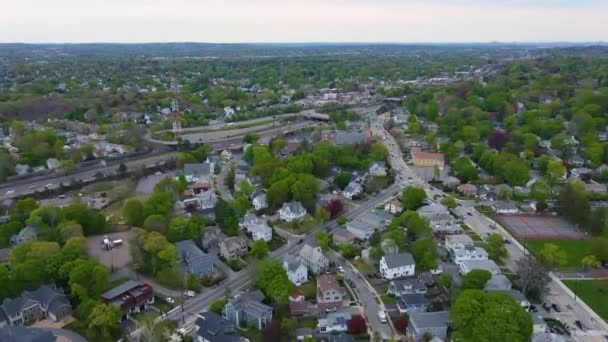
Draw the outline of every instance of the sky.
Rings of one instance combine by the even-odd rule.
[[[251,42],[447,42],[575,42],[608,41],[608,0],[334,0],[17,0],[0,0],[0,43],[54,43],[107,42],[131,43],[142,42],[207,42],[228,43]]]

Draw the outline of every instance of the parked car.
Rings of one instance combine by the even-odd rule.
[[[548,312],[550,312],[551,308],[547,303],[543,303],[542,305],[544,309]]]
[[[507,244],[511,244],[511,241],[508,239],[504,239],[504,243]]]
[[[167,297],[166,300],[166,302],[170,304],[174,304],[175,302],[176,301],[172,298],[171,297]]]
[[[561,310],[559,306],[556,304],[554,303],[550,306],[557,312],[561,312]]]
[[[575,323],[575,324],[580,330],[584,330],[584,327],[580,320],[576,320]]]
[[[185,296],[190,297],[195,297],[196,295],[197,294],[193,291],[185,291],[184,294]]]

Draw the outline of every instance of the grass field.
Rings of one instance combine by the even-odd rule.
[[[608,320],[608,280],[564,280],[563,283],[567,286],[599,315],[605,320]]]
[[[535,240],[527,240],[526,243],[527,247],[532,253],[536,254],[542,250],[544,243],[553,243],[566,253],[567,257],[566,264],[560,267],[560,269],[578,269],[582,268],[581,263],[582,258],[589,254],[589,240],[571,240],[549,239]]]
[[[317,224],[316,220],[312,216],[307,214],[301,221],[295,222],[297,221],[291,222],[276,222],[275,225],[282,229],[295,234],[306,234],[313,230]]]

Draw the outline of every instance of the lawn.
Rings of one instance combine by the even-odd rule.
[[[298,290],[304,295],[306,299],[312,299],[316,298],[316,280],[312,279],[298,287]]]
[[[367,276],[367,275],[372,274],[377,272],[376,268],[372,265],[361,259],[356,260],[352,261],[353,266],[354,266],[362,273]]]
[[[264,340],[262,332],[252,328],[244,329],[240,328],[237,330],[240,335],[249,339],[249,341],[254,342],[261,342]]]
[[[601,317],[605,320],[608,320],[608,280],[563,280],[563,283],[566,285]]]
[[[317,325],[318,322],[316,318],[299,318],[297,319],[296,320],[296,328],[309,328],[314,329],[318,326]]]
[[[574,240],[552,239],[542,239],[536,240],[527,240],[526,243],[527,247],[532,253],[536,254],[542,250],[544,243],[553,243],[566,253],[567,257],[566,263],[562,266],[558,268],[563,269],[581,269],[581,261],[589,252],[589,240]]]
[[[308,233],[314,229],[317,224],[316,220],[311,216],[307,214],[302,221],[296,222],[280,222],[275,224],[282,229],[290,232],[294,234],[304,234]]]
[[[384,304],[396,304],[397,302],[397,297],[385,294],[381,296],[381,298]]]
[[[274,251],[282,246],[286,243],[286,239],[280,236],[274,232],[272,239],[269,243],[268,241],[268,246],[270,251]]]

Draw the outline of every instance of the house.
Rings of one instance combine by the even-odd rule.
[[[474,242],[470,236],[465,234],[458,234],[456,235],[450,235],[445,237],[445,247],[448,252],[452,252],[454,249],[463,248],[467,247],[474,246]]]
[[[308,270],[306,266],[298,260],[295,256],[288,254],[284,259],[283,263],[283,267],[285,270],[289,279],[295,286],[299,286],[304,283],[308,281]]]
[[[512,286],[511,282],[505,275],[501,274],[493,274],[492,276],[486,283],[483,290],[486,291],[506,291],[511,290]]]
[[[410,314],[414,312],[426,312],[428,307],[431,303],[429,299],[423,294],[417,293],[412,293],[408,294],[402,294],[397,302],[397,306],[400,313],[405,314]]]
[[[329,259],[323,255],[320,247],[313,247],[307,244],[305,244],[299,252],[296,258],[309,269],[312,273],[318,274],[328,269],[329,265]]]
[[[289,222],[300,220],[306,215],[306,210],[301,203],[296,201],[288,202],[283,203],[283,206],[279,210],[279,215],[280,219]]]
[[[402,277],[413,276],[415,272],[415,262],[412,255],[409,253],[400,253],[398,254],[385,255],[381,259],[379,265],[380,272],[384,278],[390,280]]]
[[[353,336],[348,334],[344,332],[341,332],[337,334],[332,334],[323,336],[320,341],[325,342],[355,342],[355,340]]]
[[[0,320],[0,342],[54,342],[60,340],[50,330],[20,326],[14,326],[2,327],[2,323]]]
[[[332,232],[332,240],[336,246],[344,243],[350,244],[354,241],[355,237],[351,232],[345,229],[337,229]]]
[[[355,130],[349,131],[336,131],[333,142],[336,146],[355,145],[362,145],[367,143],[372,139],[369,133],[365,131]]]
[[[228,161],[232,158],[232,154],[230,150],[226,149],[224,149],[221,153],[220,155],[222,160],[227,161]]]
[[[351,181],[345,188],[342,192],[343,196],[348,199],[352,199],[362,193],[363,189],[361,185],[355,181]]]
[[[458,178],[451,176],[447,176],[442,179],[442,186],[446,188],[450,188],[452,189],[459,185],[460,184],[460,180]]]
[[[494,195],[500,198],[508,197],[512,196],[514,191],[512,186],[511,186],[507,184],[499,184],[493,187],[493,189]]]
[[[318,327],[320,333],[326,333],[343,332],[347,331],[347,323],[352,317],[350,310],[346,309],[339,310],[335,312],[328,313],[325,318],[318,319]]]
[[[374,176],[382,177],[387,175],[386,167],[384,161],[376,161],[369,167],[368,172],[369,175]]]
[[[201,244],[203,248],[207,250],[212,249],[219,248],[220,243],[225,237],[223,233],[219,227],[213,226],[214,227],[209,227],[202,230],[201,239]]]
[[[0,305],[0,328],[4,325],[23,325],[35,322],[35,321],[47,318],[56,322],[72,314],[72,308],[69,298],[61,292],[53,285],[44,285],[33,291],[25,291],[18,297],[11,299],[6,297]]]
[[[257,223],[252,224],[247,227],[247,232],[251,234],[251,236],[254,241],[261,240],[268,242],[272,240],[273,232],[272,228],[265,223],[261,222]]]
[[[227,260],[235,259],[245,255],[248,253],[247,239],[241,236],[236,236],[234,237],[230,237],[223,240],[220,244],[220,255]]]
[[[436,203],[432,203],[434,204],[427,205],[420,208],[417,211],[420,216],[425,218],[429,220],[430,227],[437,225],[444,225],[449,224],[455,220],[450,214],[448,210],[444,205]]]
[[[213,163],[207,162],[203,163],[190,163],[184,164],[184,173],[186,180],[190,183],[210,182],[212,179],[214,168]]]
[[[185,271],[193,274],[199,278],[201,278],[211,274],[214,270],[214,263],[215,259],[210,255],[205,253],[191,240],[185,240],[175,243],[175,244],[180,262],[184,264]]]
[[[13,235],[10,239],[10,244],[11,246],[15,246],[24,243],[32,242],[36,240],[37,240],[37,233],[36,229],[30,226],[26,226],[26,227],[20,230],[17,234]]]
[[[417,277],[413,276],[411,277],[407,277],[403,279],[394,280],[390,281],[387,290],[387,294],[395,296],[400,296],[404,294],[427,294],[427,286]]]
[[[480,247],[470,246],[464,246],[466,247],[452,249],[451,254],[454,263],[459,263],[466,260],[488,260],[488,253],[484,249]]]
[[[311,305],[308,301],[306,301],[304,296],[295,288],[289,298],[289,304],[290,312],[292,316],[301,316],[310,314],[312,311],[316,311],[316,307],[311,311]]]
[[[477,195],[477,186],[473,185],[475,184],[468,183],[467,184],[463,184],[459,186],[458,187],[458,191],[464,195],[467,196],[472,197]]]
[[[353,220],[348,222],[346,226],[346,230],[352,234],[356,239],[363,240],[368,240],[372,235],[375,229],[369,225],[363,222],[357,220]]]
[[[223,311],[223,316],[237,325],[245,324],[258,330],[262,330],[272,321],[273,309],[269,306],[262,303],[264,295],[258,290],[252,292],[244,293],[237,296],[227,303]]]
[[[396,199],[393,199],[386,204],[384,208],[386,212],[387,212],[393,215],[396,215],[402,212],[403,210],[402,206],[400,201]]]
[[[489,271],[492,274],[498,274],[502,272],[495,262],[491,260],[465,260],[458,263],[457,265],[459,268],[459,274],[464,275],[474,269],[480,269]]]
[[[302,341],[307,338],[313,339],[313,330],[310,328],[297,328],[295,332],[296,340],[298,341]]]
[[[320,309],[327,309],[332,308],[336,309],[348,304],[349,298],[346,288],[339,285],[335,277],[331,274],[322,274],[317,277],[317,303]]]
[[[241,341],[241,338],[236,331],[236,328],[234,323],[215,313],[210,311],[199,313],[195,322],[194,334],[196,342],[237,342]]]
[[[409,324],[407,330],[407,336],[411,338],[416,342],[422,341],[425,335],[433,337],[437,337],[443,340],[445,340],[447,336],[447,332],[450,321],[449,312],[445,311],[439,312],[414,312],[409,315]]]
[[[255,210],[258,211],[268,207],[266,194],[265,192],[261,192],[259,193],[254,195],[253,197],[252,204]]]
[[[144,282],[130,280],[104,293],[100,296],[102,301],[107,304],[113,304],[119,306],[123,313],[123,319],[128,319],[132,313],[138,313],[144,310],[154,303],[154,292],[152,287]]]
[[[423,151],[418,147],[412,147],[410,150],[411,160],[414,166],[421,167],[433,167],[437,166],[438,168],[443,169],[445,162],[444,157],[442,153],[438,153]]]
[[[519,210],[516,205],[510,202],[495,202],[492,204],[492,208],[495,212],[495,213],[504,215],[509,214],[516,214],[520,211]]]

